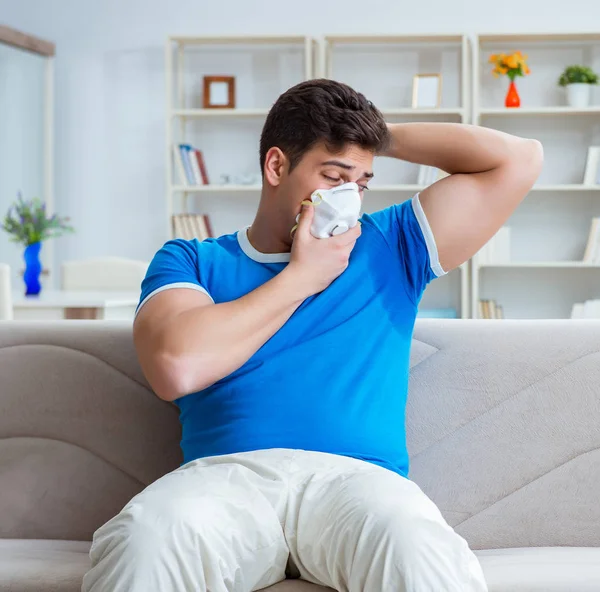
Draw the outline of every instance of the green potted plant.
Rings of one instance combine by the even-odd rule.
[[[41,289],[39,278],[42,269],[39,257],[43,241],[52,238],[57,237],[66,232],[73,232],[73,228],[67,224],[69,218],[61,218],[56,215],[48,216],[46,210],[46,204],[35,198],[30,201],[24,201],[19,192],[17,201],[10,207],[0,227],[8,233],[11,241],[23,245],[24,249],[25,270],[24,279],[26,287],[26,295],[36,295],[40,293]]]
[[[598,83],[598,76],[591,68],[579,65],[572,65],[565,68],[558,81],[559,86],[566,87],[568,104],[572,107],[579,108],[588,106],[590,102],[591,90],[591,86]]]

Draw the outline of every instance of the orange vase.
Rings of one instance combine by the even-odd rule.
[[[505,101],[505,107],[510,108],[520,107],[520,98],[514,81],[511,81],[508,90]]]

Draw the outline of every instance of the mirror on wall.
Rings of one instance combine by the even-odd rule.
[[[18,47],[14,43],[28,44],[33,38],[21,34],[15,35],[3,28],[0,32],[0,220],[3,220],[9,208],[21,192],[24,199],[38,197],[51,205],[51,154],[49,138],[51,131],[51,56],[42,54],[30,48]],[[11,266],[13,284],[15,288],[22,284],[21,272],[24,268],[23,247],[10,241],[7,233],[0,229],[0,261],[7,263]],[[42,263],[46,269],[50,266],[51,251],[41,255]]]

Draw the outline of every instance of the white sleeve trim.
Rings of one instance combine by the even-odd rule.
[[[166,290],[180,288],[192,289],[198,291],[205,293],[211,300],[214,305],[214,301],[206,289],[199,285],[194,283],[188,282],[177,282],[175,283],[167,284],[156,289],[146,296],[143,300],[138,306],[135,312],[135,317],[141,309],[152,297],[161,292]]]
[[[447,273],[442,267],[439,261],[439,256],[437,247],[433,233],[419,199],[419,192],[412,199],[412,207],[424,237],[429,256],[431,269],[437,277],[441,277]]]

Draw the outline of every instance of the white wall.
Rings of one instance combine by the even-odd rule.
[[[164,133],[164,42],[168,34],[281,33],[285,34],[454,32],[577,31],[600,23],[600,4],[582,0],[570,0],[568,10],[557,0],[523,0],[511,11],[510,4],[476,0],[408,2],[369,0],[283,2],[236,0],[221,2],[194,0],[52,0],[0,0],[0,21],[7,25],[56,41],[56,176],[55,199],[57,212],[71,217],[78,234],[56,241],[56,259],[114,254],[149,259],[164,239]]]

